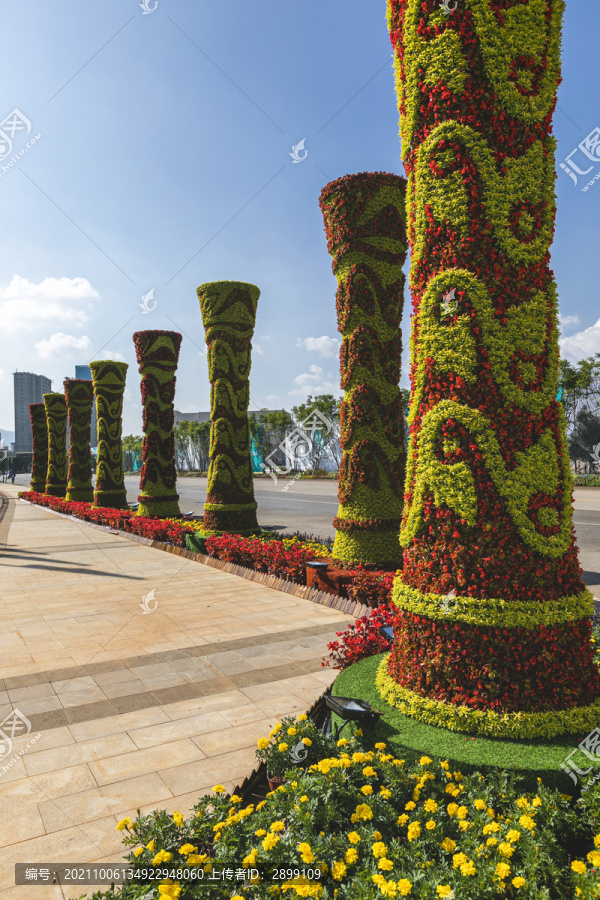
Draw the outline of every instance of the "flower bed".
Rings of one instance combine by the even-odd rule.
[[[600,474],[585,474],[583,475],[577,475],[573,476],[573,482],[574,486],[600,487]]]
[[[332,753],[306,769],[288,768],[286,783],[256,804],[245,805],[243,797],[227,795],[221,784],[199,800],[189,820],[176,810],[172,815],[156,810],[133,821],[128,817],[117,823],[129,851],[127,859],[133,870],[168,868],[174,876],[157,879],[160,895],[165,898],[219,900],[263,900],[270,896],[334,898],[349,900],[409,897],[413,900],[474,900],[497,897],[537,900],[541,898],[593,897],[600,884],[600,835],[594,821],[600,795],[588,798],[576,809],[568,796],[540,784],[535,792],[523,793],[517,779],[505,773],[465,775],[453,769],[447,760],[434,760],[424,755],[412,762],[396,757],[382,741],[369,750],[357,731],[353,737],[341,739]],[[94,893],[94,900],[138,900],[147,886],[133,878],[120,888]],[[273,871],[291,869],[306,873],[301,881],[273,881]],[[295,740],[294,725],[284,731],[279,724],[282,739]],[[200,878],[184,874],[195,867],[203,872]],[[261,881],[242,877],[253,868]]]
[[[323,660],[322,665],[343,670],[362,659],[380,654],[389,649],[390,643],[378,630],[382,627],[389,626],[393,627],[396,615],[396,608],[388,597],[387,602],[383,602],[364,616],[359,618],[344,631],[335,633],[341,640],[328,643],[330,657]],[[393,580],[393,575],[389,578]]]

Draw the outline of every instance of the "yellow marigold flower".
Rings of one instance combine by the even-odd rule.
[[[181,855],[187,856],[191,853],[197,852],[197,848],[189,843],[185,843],[178,851]]]
[[[479,798],[475,800],[474,805],[476,809],[481,811],[485,809],[486,809],[486,804],[484,800],[480,798]]]
[[[440,762],[440,766],[445,770],[447,770],[450,768],[447,760]]]
[[[116,830],[121,831],[128,829],[132,822],[129,816],[121,820],[120,820],[116,827]]]
[[[179,811],[175,810],[173,814],[173,820],[175,824],[177,827],[181,827],[183,825],[184,821],[184,817]]]
[[[407,832],[407,837],[409,842],[411,842],[420,836],[421,832],[421,826],[419,822],[412,822],[409,826]]]
[[[461,874],[466,877],[466,876],[475,875],[476,873],[476,869],[474,864],[472,860],[467,860],[465,863],[461,864],[460,869]]]
[[[519,823],[522,827],[527,829],[533,832],[535,829],[535,822],[530,816],[524,815],[519,818]]]
[[[590,864],[595,867],[600,867],[600,852],[596,851],[592,851],[587,854],[587,859]]]
[[[298,716],[298,721],[301,722],[306,721],[308,717],[307,716],[306,714],[302,714]]]
[[[355,814],[358,820],[362,819],[363,821],[367,821],[373,819],[373,813],[371,808],[366,804],[359,804],[356,808]]]
[[[146,849],[152,852],[154,852],[155,848],[155,842],[153,838],[146,846]]]
[[[213,786],[213,792],[218,793],[222,793],[226,792],[226,790],[224,786],[220,784],[216,784],[218,785]]]
[[[300,802],[305,803],[303,802],[308,802],[308,797],[307,795],[303,795],[299,798],[300,800]]]
[[[376,777],[377,774],[375,769],[371,766],[366,766],[363,770],[363,775],[368,778],[371,777]]]
[[[500,826],[496,822],[492,822],[485,825],[482,830],[483,834],[487,834],[491,833],[496,832],[500,830]]]
[[[397,889],[401,896],[407,896],[411,893],[412,889],[412,884],[409,880],[405,879],[400,879],[397,883]]]
[[[506,842],[501,842],[498,847],[499,852],[504,856],[510,858],[514,852],[514,849],[510,843]]]
[[[258,850],[254,849],[243,859],[243,866],[245,867],[254,866],[256,862]]]
[[[169,862],[173,859],[173,854],[164,850],[160,850],[155,856],[152,861],[152,866],[157,866],[164,862]]]
[[[359,834],[355,831],[353,831],[348,834],[348,839],[352,844],[356,844],[360,842],[361,839]]]
[[[344,861],[341,860],[334,863],[332,867],[332,876],[334,880],[340,880],[346,875],[347,871],[347,867]]]
[[[293,736],[297,734],[297,729],[293,726],[291,726],[291,727],[287,729],[287,734]]]
[[[438,896],[443,900],[450,897],[453,893],[452,888],[448,885],[439,885],[436,889]]]
[[[457,813],[459,808],[457,804],[456,803],[452,803],[448,805],[447,809],[449,816],[453,816]]]
[[[436,812],[438,808],[438,805],[435,800],[430,798],[426,800],[423,807],[425,811],[432,813]]]
[[[345,747],[349,744],[349,740],[345,738],[340,738],[337,742],[337,746],[341,748]]]
[[[453,868],[457,868],[464,863],[468,861],[467,856],[462,852],[453,855]]]
[[[176,900],[180,897],[181,891],[179,884],[167,883],[164,882],[159,885],[159,897],[164,898],[167,900]]]
[[[283,742],[278,745],[278,748],[279,752],[286,752],[288,749],[288,744],[284,742]]]
[[[408,820],[409,820],[409,816],[407,814],[403,814],[401,815],[400,815],[396,823],[402,826],[405,825]]]
[[[271,737],[275,737],[281,730],[282,726],[280,722],[277,722],[270,734]]]
[[[462,820],[458,822],[459,827],[461,831],[466,831],[470,827],[472,823],[469,823],[471,822],[464,820]]]
[[[522,887],[526,884],[526,880],[522,877],[518,876],[512,879],[512,885],[516,888]]]
[[[493,837],[489,838],[488,838],[486,842],[487,846],[494,846],[498,843],[498,839]]]
[[[528,808],[530,804],[528,798],[524,796],[523,796],[517,799],[517,805],[520,809],[524,809]]]
[[[405,810],[411,810],[415,809],[416,805],[413,801],[408,801],[405,806]]]
[[[280,840],[279,836],[271,833],[267,835],[264,839],[262,843],[263,849],[266,851],[273,849]]]
[[[381,841],[382,839],[382,835],[379,831],[375,831],[373,835],[373,839],[376,841]]]
[[[379,742],[375,743],[375,749],[379,750],[383,750],[386,749],[386,743],[382,742]]]
[[[138,847],[134,852],[134,856],[137,857],[144,851],[144,847]]]
[[[464,777],[460,771],[454,771],[453,774],[454,780],[460,782]]]
[[[370,795],[373,793],[373,789],[371,785],[366,785],[361,788],[361,792],[365,795]]]
[[[584,874],[587,872],[587,868],[583,862],[579,860],[575,860],[575,861],[571,863],[571,869],[578,874]]]
[[[542,801],[540,797],[536,796],[533,800],[532,802],[532,806],[534,807],[538,807],[542,805]]]
[[[378,841],[372,845],[372,852],[374,857],[377,858],[385,857],[388,851],[386,845],[382,841]]]
[[[186,861],[188,866],[194,866],[199,865],[207,860],[208,858],[206,854],[191,854],[187,857]]]
[[[388,788],[382,787],[380,791],[380,795],[385,799],[389,799],[392,795],[392,792]]]
[[[357,861],[358,857],[358,852],[353,846],[346,851],[345,856],[345,860],[347,864],[353,864]]]
[[[311,739],[307,737],[303,737],[301,740],[304,745],[309,747],[312,746],[312,741]]]
[[[264,801],[259,802],[256,807],[256,810],[259,811],[266,805],[266,800],[262,800]]]
[[[270,743],[269,739],[265,738],[259,738],[258,742],[257,743],[258,749],[262,750],[266,749],[269,745]]]
[[[445,788],[445,793],[450,794],[451,794],[455,791],[456,787],[453,782],[448,782]]]
[[[426,823],[426,829],[431,831],[435,829],[436,825],[435,821],[429,819]]]
[[[468,811],[466,806],[460,806],[457,810],[456,814],[458,819],[465,819],[467,815]]]
[[[495,818],[495,811],[491,808],[487,808],[487,813],[490,818]]]
[[[594,845],[598,848],[600,848],[600,834],[597,834],[594,838]]]
[[[261,828],[261,829],[256,830],[255,833],[256,836],[261,837],[265,836],[267,834],[266,830]]]
[[[422,756],[419,762],[421,766],[425,766],[431,764],[432,760],[432,759],[427,756]]]
[[[392,861],[385,857],[380,859],[378,863],[378,868],[387,871],[393,869],[394,865]]]
[[[499,877],[503,879],[507,878],[510,873],[510,867],[507,863],[501,862],[496,865],[496,873]]]
[[[457,847],[456,842],[450,838],[445,837],[441,844],[442,849],[447,850],[445,851],[451,852]]]
[[[271,824],[270,829],[273,832],[277,832],[282,831],[286,828],[285,827],[284,823],[281,821],[276,821]]]
[[[312,849],[309,843],[303,842],[298,844],[298,850],[302,856],[303,862],[307,864],[312,863],[315,859]]]
[[[520,838],[520,832],[515,829],[510,829],[506,836],[506,840],[510,842],[517,842]]]

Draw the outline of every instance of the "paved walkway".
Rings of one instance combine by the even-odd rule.
[[[58,516],[15,500],[18,486],[2,485],[0,492],[10,499],[0,527],[0,722],[16,708],[31,722],[31,734],[14,737],[12,754],[0,760],[0,900],[50,900],[75,897],[92,888],[14,887],[14,862],[119,862],[123,849],[115,824],[124,816],[159,808],[185,813],[219,781],[230,791],[253,769],[256,740],[267,733],[279,717],[306,710],[337,674],[320,666],[329,642],[352,618],[341,613]],[[143,613],[142,597],[153,612]]]

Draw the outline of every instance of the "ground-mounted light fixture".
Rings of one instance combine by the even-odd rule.
[[[328,569],[329,565],[327,562],[314,560],[306,563],[306,566],[317,571],[323,572]]]
[[[334,731],[334,739],[338,740],[341,733],[345,726],[351,721],[355,721],[368,727],[373,727],[383,713],[373,707],[366,701],[354,698],[326,696],[325,700],[328,708],[339,717],[344,720],[343,724]]]
[[[129,509],[130,509],[135,512],[139,507],[139,502],[135,503],[129,503],[128,505]]]
[[[392,626],[383,626],[378,629],[380,633],[390,644],[393,642],[394,630]]]

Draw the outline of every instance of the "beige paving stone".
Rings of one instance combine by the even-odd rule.
[[[250,748],[245,748],[172,768],[159,772],[162,779],[174,796],[180,794],[194,790],[212,782],[213,785],[218,783],[222,784],[227,780],[237,781],[242,779],[254,769],[254,750]]]
[[[137,748],[126,733],[113,734],[103,738],[74,744],[69,747],[68,754],[68,760],[70,764],[75,765],[125,753]],[[39,752],[31,755],[27,754],[22,758],[28,775],[36,775],[62,768],[65,762],[65,752],[62,747]]]
[[[97,762],[90,762],[89,767],[99,786],[110,784],[131,778],[135,773],[139,774],[150,773],[191,762],[195,760],[204,758],[205,754],[191,740],[184,739],[143,749],[136,748],[137,752],[124,754],[103,759]]]
[[[275,718],[266,718],[236,726],[231,726],[223,730],[193,737],[193,742],[209,757],[251,746],[254,753],[259,738],[267,736],[275,723]]]
[[[169,720],[167,713],[159,708],[142,709],[96,720],[72,724],[68,726],[71,734],[76,741],[80,742],[102,738],[117,734],[122,734],[130,730],[145,726],[149,727]]]
[[[209,712],[198,715],[195,715],[144,728],[128,731],[129,735],[139,749],[165,744],[181,738],[192,737],[202,734],[221,730],[228,727],[228,722],[221,713]]]

